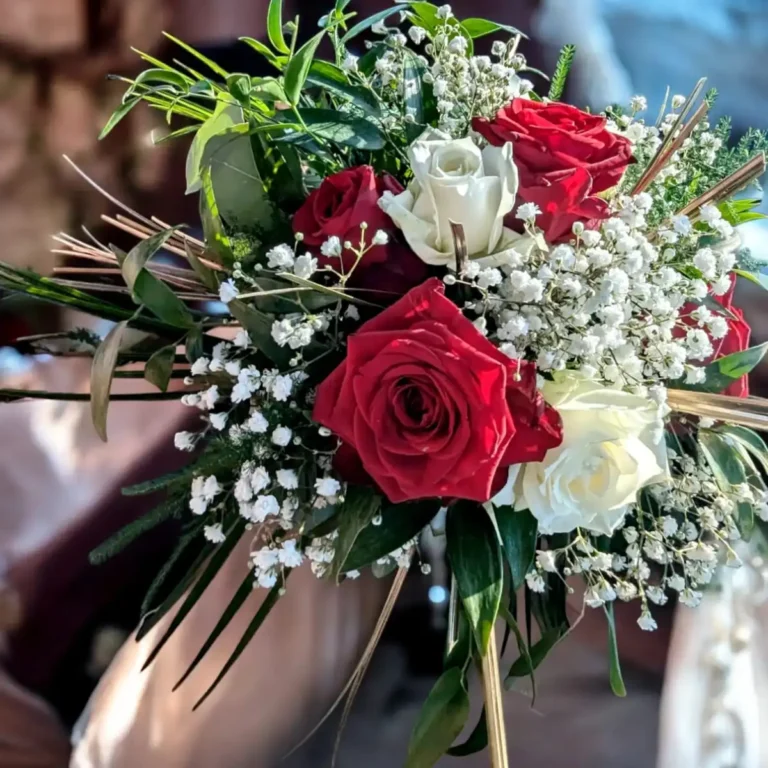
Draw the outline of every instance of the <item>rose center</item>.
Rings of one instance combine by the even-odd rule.
[[[439,408],[434,395],[420,382],[408,379],[400,379],[397,383],[394,404],[398,419],[405,428],[411,430],[426,430],[434,428],[438,415]]]

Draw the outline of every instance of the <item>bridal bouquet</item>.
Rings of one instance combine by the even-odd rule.
[[[193,665],[206,653],[255,588],[269,592],[215,684],[229,669],[287,588],[291,572],[306,563],[320,579],[356,579],[365,568],[394,581],[379,623],[347,690],[352,700],[427,526],[445,536],[452,581],[445,669],[425,704],[408,749],[407,768],[431,766],[444,754],[465,755],[490,745],[493,766],[507,765],[496,627],[503,625],[519,653],[502,680],[508,690],[529,677],[571,626],[565,598],[605,611],[610,643],[610,683],[623,696],[613,609],[615,601],[636,601],[639,627],[654,630],[653,609],[673,596],[695,607],[720,564],[737,566],[739,539],[762,543],[768,512],[768,448],[754,429],[768,424],[768,407],[748,395],[747,376],[767,350],[749,346],[750,329],[733,299],[737,278],[768,285],[738,237],[737,226],[756,217],[756,200],[733,196],[764,173],[766,136],[752,131],[732,145],[728,121],[707,122],[715,91],[667,98],[658,118],[647,117],[644,97],[597,115],[560,101],[575,50],[565,47],[550,83],[518,52],[523,35],[508,26],[476,18],[458,20],[447,5],[404,1],[362,21],[339,0],[302,46],[298,19],[284,25],[280,0],[271,0],[267,23],[269,43],[243,38],[275,71],[268,78],[228,72],[178,41],[203,71],[142,56],[152,66],[132,81],[105,134],[142,100],[180,122],[163,140],[193,133],[187,164],[187,192],[199,194],[204,239],[133,212],[107,220],[140,239],[131,251],[60,236],[69,257],[101,263],[98,269],[63,267],[53,279],[0,267],[2,286],[116,321],[103,340],[85,331],[19,340],[34,352],[93,355],[91,398],[95,426],[104,439],[111,383],[141,366],[161,398],[180,399],[198,414],[196,429],[175,435],[176,448],[190,453],[187,469],[125,491],[135,495],[166,489],[167,500],[93,555],[103,559],[169,516],[183,520],[183,537],[147,598],[141,637],[174,606],[178,608],[150,660],[179,625],[245,533],[253,540],[246,576]],[[467,741],[455,744],[467,723],[474,666],[485,692],[485,710]],[[67,397],[67,393],[3,390],[4,398]],[[97,298],[106,292],[125,294],[130,301]]]

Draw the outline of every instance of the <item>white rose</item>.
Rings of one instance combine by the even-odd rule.
[[[488,146],[481,151],[471,138],[455,139],[437,130],[429,129],[410,148],[409,157],[415,179],[404,192],[398,195],[385,194],[380,203],[382,208],[402,231],[409,245],[422,260],[431,265],[455,267],[455,251],[450,222],[461,224],[464,229],[469,256],[473,258],[488,257],[487,265],[504,264],[508,250],[528,251],[532,245],[530,239],[504,227],[504,217],[513,210],[518,187],[518,171],[512,160],[512,143],[499,147]]]
[[[554,381],[544,383],[542,395],[560,414],[563,424],[563,442],[560,447],[549,451],[543,461],[512,467],[508,484],[493,501],[496,505],[513,504],[517,510],[529,509],[538,521],[542,534],[565,533],[581,528],[610,536],[621,523],[641,489],[650,484],[666,481],[669,477],[663,421],[657,404],[648,399],[606,386],[578,372],[564,371],[556,374]]]

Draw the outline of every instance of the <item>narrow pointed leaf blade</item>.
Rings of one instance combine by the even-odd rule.
[[[145,366],[144,373],[145,379],[162,391],[166,392],[172,373],[176,355],[176,345],[169,345],[158,350],[150,357]]]
[[[499,610],[503,588],[503,570],[501,550],[495,526],[485,509],[479,504],[460,500],[449,508],[446,529],[448,557],[467,616],[473,628],[478,648],[483,655],[487,652],[488,644]]]
[[[271,0],[268,8],[267,17],[267,31],[269,39],[274,48],[280,52],[286,54],[291,51],[285,41],[283,31],[282,10],[283,0]]]
[[[605,609],[608,624],[609,642],[610,674],[610,680],[611,688],[614,694],[619,697],[626,697],[627,693],[623,679],[620,665],[613,604],[606,604]]]
[[[460,735],[469,716],[470,704],[461,669],[455,667],[448,670],[438,679],[422,709],[411,737],[405,768],[431,768],[451,747],[456,738]]]
[[[347,558],[359,535],[371,522],[381,508],[382,498],[374,489],[362,486],[349,486],[342,506],[339,513],[340,525],[338,529],[338,538],[335,543],[335,554],[329,573],[330,578],[337,579],[341,576]]]
[[[109,404],[111,386],[123,335],[128,326],[128,320],[119,322],[112,328],[96,351],[93,358],[90,377],[91,403],[91,413],[94,427],[101,440],[107,442],[107,416]]]
[[[527,511],[515,511],[511,506],[495,507],[496,519],[503,546],[506,559],[509,565],[512,579],[512,587],[515,592],[523,586],[525,577],[530,570],[535,557],[538,525],[536,519]]]
[[[284,78],[284,88],[290,103],[294,106],[298,104],[302,89],[307,79],[313,59],[319,45],[325,34],[325,29],[313,37],[298,50],[285,69]]]
[[[212,684],[195,704],[193,710],[198,709],[213,692],[241,655],[280,598],[290,572],[287,571],[282,581],[278,582],[271,590],[260,607],[234,651]]]

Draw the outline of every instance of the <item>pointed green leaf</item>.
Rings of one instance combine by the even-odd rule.
[[[107,416],[109,404],[111,385],[124,332],[128,326],[128,321],[122,321],[113,327],[99,346],[94,355],[91,368],[90,381],[90,396],[92,420],[96,432],[103,441],[107,442]]]
[[[250,98],[252,91],[252,82],[249,75],[240,73],[236,73],[230,75],[227,79],[227,87],[230,93],[239,103],[245,107],[250,107]]]
[[[455,740],[461,733],[469,716],[470,705],[462,670],[454,667],[448,670],[438,679],[421,711],[411,737],[405,768],[431,768],[448,751]]]
[[[254,591],[254,576],[250,571],[238,589],[208,638],[190,665],[173,688],[173,692],[177,690],[184,682],[208,653],[216,641],[230,623],[247,599]]]
[[[509,565],[512,579],[512,588],[515,593],[525,584],[525,577],[532,567],[535,556],[538,530],[538,523],[531,513],[527,511],[515,511],[512,506],[495,507],[496,520],[504,550],[505,556]]]
[[[344,571],[359,570],[384,557],[413,539],[428,525],[438,512],[439,502],[431,499],[394,505],[384,505],[382,512],[382,524],[378,526],[368,526],[360,532],[344,563]]]
[[[185,94],[193,83],[192,79],[175,70],[171,69],[150,68],[140,73],[135,80],[135,84],[152,83],[161,83],[174,86]]]
[[[187,155],[186,166],[186,195],[199,191],[202,187],[203,156],[207,145],[211,138],[244,122],[242,109],[239,105],[231,103],[231,98],[227,101],[219,100],[217,103],[213,113],[199,128],[191,144]]]
[[[370,16],[355,25],[342,37],[341,42],[346,43],[358,35],[370,28],[379,21],[382,21],[395,14],[409,7],[405,4],[398,4]]]
[[[313,59],[319,45],[325,34],[325,29],[313,37],[298,50],[289,62],[284,73],[284,88],[289,101],[293,106],[298,105],[302,90],[307,79]]]
[[[168,627],[143,664],[142,671],[150,665],[189,613],[218,573],[239,541],[244,530],[246,521],[239,517],[227,532],[225,541],[216,548],[202,573],[190,590],[186,598],[174,616]]]
[[[144,268],[139,273],[134,283],[133,290],[135,301],[145,306],[157,317],[169,325],[181,329],[186,329],[194,326],[194,318],[184,303],[171,288]]]
[[[525,38],[524,34],[512,26],[501,24],[480,18],[469,18],[461,21],[461,26],[466,34],[471,38],[475,39],[489,35],[499,31],[505,31],[513,35],[519,34]]]
[[[272,588],[257,612],[234,651],[215,680],[193,707],[194,712],[213,692],[243,652],[280,598],[291,571],[286,571],[282,579]]]
[[[156,351],[149,359],[145,365],[144,374],[145,379],[162,391],[166,391],[171,377],[176,356],[176,345],[170,345]]]
[[[482,655],[487,652],[488,644],[499,610],[503,585],[503,574],[502,555],[495,526],[485,509],[479,504],[462,500],[455,503],[448,510],[446,530],[448,556],[466,612],[474,631],[477,645]]]
[[[205,355],[205,350],[202,329],[198,326],[190,330],[185,339],[185,350],[187,361],[191,364]]]
[[[345,99],[349,100],[356,106],[368,114],[377,117],[381,115],[381,107],[378,99],[372,90],[365,87],[350,84],[346,73],[340,68],[329,62],[318,60],[312,62],[307,81],[313,85],[322,87]]]
[[[139,97],[131,97],[119,106],[113,113],[99,135],[99,140],[103,140],[126,116],[142,99]]]
[[[176,228],[170,228],[147,238],[136,245],[126,256],[121,265],[123,277],[129,289],[134,292],[136,280],[150,259],[161,249],[174,233]]]
[[[280,348],[272,337],[271,332],[273,322],[272,318],[239,300],[234,300],[228,304],[228,308],[233,317],[237,320],[248,333],[252,343],[273,362],[278,365],[285,365],[292,355],[290,348]]]
[[[244,42],[267,59],[270,63],[280,69],[282,68],[281,59],[287,59],[287,57],[278,57],[265,45],[259,40],[249,37],[240,37],[239,41]]]
[[[484,707],[477,724],[470,735],[464,743],[455,746],[448,750],[447,754],[453,757],[464,757],[472,755],[482,751],[488,746],[488,734],[486,713]]]
[[[225,79],[229,73],[216,63],[191,46],[178,39],[166,32],[163,32],[164,36],[169,40],[182,48],[194,57],[208,66],[209,69]]]
[[[344,501],[339,511],[339,520],[338,537],[335,543],[335,554],[329,570],[329,577],[338,580],[341,574],[345,570],[345,563],[356,541],[360,534],[380,512],[382,501],[381,495],[371,488],[360,486],[348,486]]]
[[[423,86],[423,77],[426,71],[425,65],[411,52],[406,52],[404,62],[404,103],[406,116],[410,116],[413,122],[420,125],[426,122],[424,105]]]
[[[286,54],[291,52],[285,41],[283,31],[282,8],[283,0],[270,0],[267,15],[267,31],[269,39],[273,47],[280,52]]]
[[[300,108],[298,112],[315,137],[330,141],[343,146],[347,146],[357,149],[374,151],[383,149],[386,144],[386,140],[380,129],[371,122],[361,117],[355,117],[332,109],[310,108]],[[280,141],[294,141],[293,136],[281,137]],[[298,138],[304,138],[304,134],[293,134]]]
[[[202,187],[199,202],[200,217],[206,244],[211,248],[216,255],[218,262],[225,266],[230,267],[235,261],[230,240],[225,231],[219,213],[219,209],[213,191],[210,169],[205,169],[202,173]]]
[[[505,687],[510,688],[514,685],[514,678],[527,677],[532,676],[534,671],[538,668],[563,636],[559,630],[552,630],[543,634],[539,640],[530,647],[526,653],[521,653],[520,657],[512,664],[505,682]],[[525,647],[524,640],[521,647]],[[522,637],[517,640],[521,641]]]
[[[675,387],[680,389],[716,393],[720,393],[733,383],[751,372],[763,359],[768,349],[768,342],[745,350],[722,357],[705,366],[704,370],[706,377],[702,384],[692,385],[676,382]]]
[[[623,679],[620,664],[618,648],[613,604],[609,603],[604,607],[607,619],[609,638],[610,680],[611,689],[616,696],[621,697],[626,697],[627,693]]]
[[[752,430],[745,427],[733,425],[721,425],[715,430],[719,433],[724,434],[740,443],[756,458],[763,468],[763,469],[768,474],[768,446],[760,435]]]
[[[185,250],[187,259],[198,277],[206,288],[210,290],[218,293],[219,287],[219,282],[215,273],[211,268],[204,265],[195,251],[191,247],[187,241],[185,241]]]

